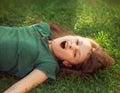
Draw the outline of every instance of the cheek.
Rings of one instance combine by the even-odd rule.
[[[67,58],[66,59],[66,60],[71,61],[73,59],[73,55],[72,52],[68,51],[66,51],[65,53],[64,51],[63,57]]]
[[[72,50],[68,50],[70,49],[66,50],[68,49],[64,50],[64,53],[68,56],[72,56],[73,54]]]

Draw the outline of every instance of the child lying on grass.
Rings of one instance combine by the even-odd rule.
[[[112,59],[109,55],[105,53],[99,44],[92,40],[92,39],[76,35],[71,34],[70,36],[68,33],[70,31],[66,31],[65,29],[59,27],[59,26],[52,24],[41,23],[32,26],[22,27],[10,27],[0,26],[0,71],[7,72],[12,75],[13,75],[18,77],[22,79],[16,83],[9,88],[3,93],[24,93],[29,91],[29,90],[47,80],[51,81],[56,79],[56,76],[61,68],[62,71],[69,72],[74,72],[78,74],[91,74],[95,72],[100,69],[104,69],[109,67],[110,66],[111,66],[113,60]],[[54,38],[53,40],[53,36],[54,34]]]

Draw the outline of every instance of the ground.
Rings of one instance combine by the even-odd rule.
[[[52,22],[60,24],[63,27],[79,35],[80,35],[92,38],[102,46],[114,59],[114,65],[110,68],[104,71],[99,71],[94,75],[86,77],[81,77],[81,78],[75,75],[69,75],[62,77],[58,77],[56,81],[56,83],[44,83],[33,89],[28,93],[120,93],[120,40],[120,5],[120,1],[118,0],[3,0],[5,1],[0,0],[0,25],[9,26],[25,26],[34,24],[42,21],[45,22],[50,23]],[[9,87],[19,79],[2,73],[1,75],[0,73],[0,93],[4,90]]]

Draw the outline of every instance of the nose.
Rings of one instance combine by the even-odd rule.
[[[70,50],[71,49],[72,45],[70,41],[67,42],[67,46]]]
[[[78,46],[74,43],[72,43],[71,48],[73,50],[78,50]]]
[[[68,48],[73,50],[77,50],[78,49],[78,45],[75,44],[77,43],[74,43],[68,42]]]

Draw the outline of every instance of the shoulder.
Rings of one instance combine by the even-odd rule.
[[[33,27],[43,35],[41,36],[46,36],[50,38],[51,40],[53,37],[53,36],[51,32],[49,24],[42,22],[44,23],[41,23],[33,25],[31,26]]]

